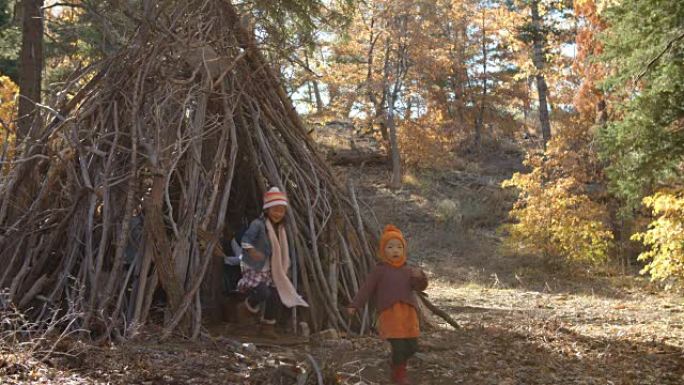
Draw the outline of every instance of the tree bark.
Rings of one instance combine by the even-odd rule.
[[[454,42],[453,46],[452,65],[452,87],[455,97],[454,101],[458,116],[461,122],[465,121],[466,99],[466,88],[468,75],[465,63],[466,53],[465,53],[467,37],[467,20],[460,20],[455,32],[453,32],[453,38]]]
[[[317,79],[316,81],[314,76],[313,79],[308,82],[309,90],[310,94],[313,90],[313,95],[315,99],[316,113],[320,114],[323,110],[324,106],[321,95],[319,85]],[[308,54],[305,50],[304,57],[307,68],[309,68],[309,63]]]
[[[379,119],[381,134],[384,141],[388,140],[388,135],[384,119],[385,85],[385,83],[382,84],[382,94],[380,100],[378,98],[373,87],[373,68],[375,57],[375,48],[379,38],[382,36],[382,33],[376,31],[376,14],[375,4],[372,4],[371,15],[368,29],[369,33],[368,40],[368,47],[366,57],[366,77],[364,82],[361,86],[365,88],[368,99],[375,110],[369,114],[369,118],[367,122],[367,128],[368,132],[373,132],[375,124]],[[387,48],[388,36],[385,41],[385,48]],[[385,55],[385,66],[387,58]]]
[[[482,13],[482,31],[481,48],[483,57],[482,61],[483,75],[483,91],[477,118],[476,117],[474,146],[479,149],[481,144],[481,140],[484,123],[484,113],[487,94],[487,58],[486,35],[486,8],[483,6]]]
[[[43,0],[23,0],[22,42],[19,66],[19,91],[20,95],[18,106],[17,137],[20,140],[28,136],[37,112],[35,104],[41,102],[41,87],[43,63],[43,32],[44,28],[42,14]]]
[[[323,111],[324,107],[324,104],[321,95],[318,81],[314,80],[312,81],[316,105],[316,110],[319,114]]]
[[[602,128],[606,126],[608,119],[606,101],[603,95],[597,103],[596,108],[596,124],[598,124]]]
[[[401,162],[399,150],[395,123],[394,118],[394,97],[390,97],[390,102],[391,104],[387,114],[387,123],[389,130],[392,165],[392,175],[390,183],[390,187],[397,190],[401,185]]]
[[[184,292],[182,284],[177,276],[172,258],[173,253],[170,246],[170,242],[167,235],[162,212],[164,188],[165,184],[164,178],[160,173],[154,176],[149,198],[144,201],[143,205],[145,217],[144,227],[145,237],[145,258],[149,258],[154,261],[159,276],[159,280],[163,289],[166,294],[171,314],[175,314],[179,308],[183,298]],[[189,327],[189,319],[183,325],[183,331],[187,331]]]
[[[397,46],[395,62],[389,65],[385,74],[386,82],[388,79],[389,67],[394,67],[394,82],[391,90],[387,84],[387,108],[386,119],[389,132],[390,147],[392,164],[392,174],[390,182],[390,188],[397,189],[401,186],[401,159],[398,144],[394,112],[396,101],[403,86],[403,81],[408,69],[408,49],[407,42],[400,39]],[[407,17],[403,16],[399,22],[401,36],[405,39],[407,32]]]
[[[545,149],[547,143],[551,137],[551,132],[548,107],[547,102],[548,89],[543,72],[545,64],[545,60],[543,52],[544,45],[543,36],[541,30],[541,19],[538,8],[539,0],[533,0],[531,3],[531,13],[534,30],[533,35],[533,63],[536,69],[536,77],[539,105],[539,116],[542,136]]]
[[[381,121],[380,127],[382,139],[385,141],[390,141],[390,136],[388,129],[389,122],[386,121],[390,113],[387,111],[386,102],[388,105],[390,96],[389,93],[389,76],[391,64],[390,62],[391,46],[391,40],[389,36],[387,36],[384,43],[385,57],[383,66],[382,95],[379,101],[373,95],[375,103],[375,118],[383,117],[383,121]]]

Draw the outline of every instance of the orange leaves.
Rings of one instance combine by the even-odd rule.
[[[573,2],[576,16],[583,21],[579,27],[575,39],[577,46],[577,56],[573,64],[573,68],[582,81],[573,99],[573,103],[585,121],[593,123],[596,119],[597,112],[596,107],[604,97],[598,89],[596,84],[606,76],[605,65],[596,59],[603,52],[603,46],[599,39],[599,34],[606,28],[606,24],[600,17],[597,7],[596,0],[581,0]]]
[[[402,122],[398,132],[399,146],[401,150],[404,163],[410,166],[422,168],[430,168],[439,169],[451,166],[455,158],[454,153],[454,149],[459,141],[454,134],[453,130],[449,130],[449,124],[441,121],[434,118],[440,114],[433,114],[428,117],[421,119],[417,122],[407,121]],[[450,122],[451,125],[456,123]]]

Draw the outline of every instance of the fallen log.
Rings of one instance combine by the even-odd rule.
[[[344,150],[340,151],[336,151],[332,152],[328,155],[328,159],[331,164],[337,166],[350,166],[373,165],[384,165],[388,164],[388,157],[384,154],[373,152],[364,152],[356,150]]]

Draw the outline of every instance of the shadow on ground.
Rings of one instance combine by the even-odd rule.
[[[435,385],[470,384],[528,385],[575,384],[656,384],[660,385],[681,384],[684,380],[684,351],[663,343],[637,343],[628,340],[614,339],[595,339],[579,335],[561,327],[547,328],[539,336],[515,332],[508,329],[488,327],[434,332],[426,335],[421,340],[422,350],[410,364],[411,376],[416,384]],[[355,351],[329,351],[328,355],[336,357],[333,364],[342,372],[346,374],[348,383],[361,382],[387,384],[387,347],[381,342],[363,339],[355,341]]]

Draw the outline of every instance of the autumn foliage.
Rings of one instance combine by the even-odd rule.
[[[455,150],[463,138],[458,132],[459,127],[453,122],[441,122],[438,116],[432,115],[420,119],[416,121],[408,121],[402,124],[399,131],[399,143],[402,150],[403,160],[406,164],[412,167],[422,168],[445,169],[453,165],[457,155]]]
[[[505,227],[509,234],[509,244],[516,246],[521,245],[525,251],[542,253],[547,256],[560,256],[570,260],[597,263],[607,261],[613,248],[613,234],[609,225],[610,214],[604,204],[600,203],[595,195],[590,194],[589,188],[596,179],[599,168],[596,162],[596,155],[590,149],[591,135],[578,123],[563,131],[549,142],[546,153],[529,153],[525,163],[532,170],[528,173],[517,173],[509,180],[503,182],[503,187],[515,187],[519,193],[519,197],[510,213],[515,223]]]
[[[634,235],[632,239],[643,243],[648,249],[639,255],[639,259],[649,263],[643,268],[643,273],[649,273],[653,279],[662,280],[669,278],[682,279],[684,275],[684,188],[664,190],[644,198],[644,205],[652,210],[652,214],[655,219],[650,224],[648,230]]]
[[[16,84],[7,76],[0,76],[0,117],[3,130],[11,130],[13,120],[16,113],[16,105],[15,100],[18,89]]]
[[[16,97],[18,90],[17,86],[8,76],[0,76],[0,159],[4,160],[7,155],[11,155],[13,151],[13,144],[15,135],[14,131],[15,127],[14,123],[16,114]],[[1,168],[5,173],[8,169],[9,165],[3,165]]]
[[[584,0],[574,2],[574,11],[579,20],[576,38],[577,52],[572,68],[580,84],[574,91],[573,106],[577,112],[571,124],[564,123],[544,153],[528,155],[527,164],[531,169],[530,173],[516,175],[503,185],[518,188],[520,196],[510,214],[516,222],[508,227],[511,242],[545,254],[596,262],[618,257],[623,261],[642,264],[642,272],[655,280],[684,280],[684,194],[682,190],[682,151],[684,119],[681,108],[684,80],[682,33],[676,33],[677,15],[682,16],[682,8],[667,2],[657,5],[651,2],[631,0],[620,2]],[[636,231],[630,238],[642,245],[641,253],[634,252],[628,235]]]
[[[516,175],[503,183],[503,187],[515,187],[520,195],[510,213],[515,223],[506,227],[510,235],[509,244],[522,245],[525,250],[542,253],[547,256],[559,256],[570,260],[594,263],[606,262],[612,256],[615,249],[611,216],[604,188],[606,182],[593,133],[599,124],[597,117],[597,107],[603,99],[595,84],[603,77],[602,66],[590,59],[600,52],[601,46],[597,33],[605,26],[596,13],[596,4],[592,1],[575,2],[575,13],[584,20],[577,33],[576,40],[578,54],[572,66],[575,76],[581,80],[572,101],[578,113],[562,121],[556,120],[557,131],[544,152],[531,151],[527,156],[526,165],[532,170],[528,173]]]
[[[681,241],[684,233],[681,222],[682,193],[684,122],[681,103],[684,93],[684,36],[681,32],[682,8],[676,1],[660,2],[641,0],[534,0],[487,1],[465,0],[372,0],[364,1],[239,2],[244,21],[254,32],[287,96],[295,101],[296,109],[312,121],[337,120],[354,123],[354,135],[374,136],[388,155],[400,154],[400,167],[448,170],[461,166],[472,153],[485,158],[499,149],[494,145],[502,136],[512,141],[533,136],[525,143],[527,172],[517,173],[502,185],[520,193],[510,213],[513,224],[505,225],[510,245],[552,257],[596,263],[619,259],[641,267],[654,278],[683,277]],[[93,7],[54,7],[45,13],[46,33],[45,106],[72,95],[55,94],[74,70],[95,63],[123,46],[136,24],[104,3]],[[0,80],[0,144],[12,144],[16,85],[4,76]],[[623,227],[623,219],[642,225],[634,228]],[[98,26],[102,14],[107,14],[108,26]],[[535,141],[551,137],[544,147]],[[550,134],[540,134],[550,121]],[[549,87],[540,92],[540,79]]]

